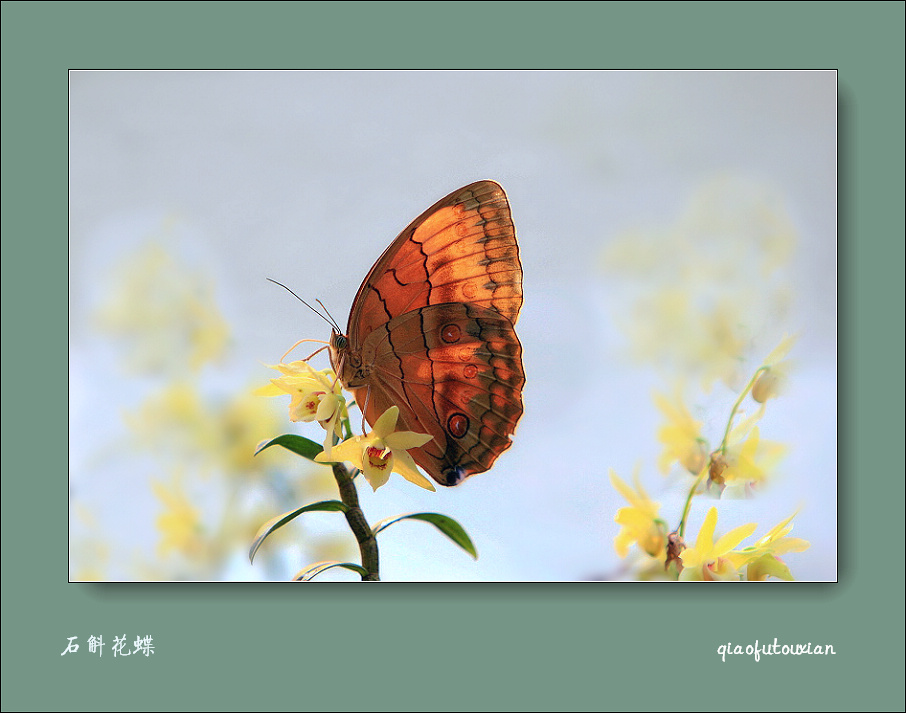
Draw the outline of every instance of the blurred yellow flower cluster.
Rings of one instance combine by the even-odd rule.
[[[282,420],[273,404],[256,396],[251,388],[221,392],[203,377],[217,366],[228,365],[229,328],[216,303],[212,281],[191,269],[158,242],[152,242],[117,266],[96,322],[134,376],[125,392],[143,394],[140,401],[124,409],[124,419],[132,435],[130,441],[112,452],[123,454],[123,475],[143,478],[134,486],[137,494],[145,490],[158,511],[149,526],[157,530],[155,553],[129,552],[116,561],[117,543],[110,538],[108,548],[115,556],[106,558],[107,569],[119,570],[115,578],[216,580],[231,575],[235,560],[244,561],[248,545],[266,513],[286,507],[304,497],[321,494],[333,484],[317,467],[289,479],[280,467],[290,458],[254,459],[257,444],[274,434]],[[334,540],[306,538],[308,553],[317,556],[342,556]],[[287,547],[271,547],[263,564],[271,569],[288,554]],[[73,563],[74,577],[105,575]],[[144,472],[132,475],[137,461],[155,473],[146,481]]]
[[[742,400],[749,394],[755,399],[757,385],[766,383],[764,378],[786,368],[779,360],[791,348],[794,338],[784,337],[779,347],[771,352],[742,392],[731,412],[723,438],[716,450],[710,452],[709,441],[701,434],[702,422],[692,418],[679,388],[671,401],[658,392],[653,395],[655,403],[667,421],[658,429],[657,436],[663,447],[658,463],[661,471],[667,474],[673,464],[679,463],[685,471],[697,477],[707,465],[710,485],[717,487],[728,496],[740,496],[749,495],[766,481],[788,449],[783,444],[761,439],[757,423],[765,414],[764,399],[775,395],[780,378],[770,380],[770,386],[762,388],[757,394],[762,400],[761,405],[753,414],[736,422]]]
[[[655,569],[651,559],[660,563],[661,577],[685,580],[717,581],[764,580],[770,577],[792,581],[792,573],[778,555],[790,552],[801,552],[810,546],[806,540],[788,537],[794,516],[788,517],[751,546],[737,550],[740,543],[754,533],[756,524],[738,526],[715,541],[714,537],[718,514],[716,507],[710,509],[697,535],[694,546],[687,546],[684,537],[691,502],[694,496],[707,490],[721,497],[754,496],[773,474],[786,449],[785,445],[761,439],[757,422],[764,416],[767,400],[777,395],[787,373],[785,357],[794,342],[793,338],[784,337],[779,346],[773,350],[756,370],[733,404],[719,445],[712,451],[702,432],[702,421],[694,419],[685,405],[680,388],[671,400],[659,393],[654,396],[655,403],[667,421],[656,432],[663,449],[658,461],[661,472],[668,473],[674,464],[679,464],[688,475],[694,476],[677,527],[671,531],[659,514],[660,504],[652,502],[635,476],[636,488],[631,488],[611,471],[611,484],[631,505],[618,510],[615,519],[622,529],[614,539],[615,550],[621,558],[626,558],[631,545],[636,544],[644,560],[637,569],[639,578],[650,578]],[[760,405],[753,415],[743,418],[739,408],[748,395]]]
[[[737,552],[730,553],[729,557],[733,565],[738,569],[745,565],[747,566],[747,580],[752,581],[764,581],[770,576],[792,582],[793,577],[788,567],[778,556],[789,552],[800,552],[809,548],[810,543],[802,538],[787,537],[792,529],[792,522],[796,512],[773,528],[753,545]]]
[[[166,509],[157,517],[156,524],[162,538],[158,546],[159,556],[164,557],[172,551],[180,552],[190,557],[197,557],[202,551],[204,546],[203,530],[199,511],[187,498],[180,483],[181,477],[177,474],[169,485],[156,481],[152,481],[152,491]]]
[[[679,580],[718,581],[738,581],[743,578],[747,581],[765,581],[769,576],[789,581],[794,579],[788,567],[777,555],[789,552],[800,552],[809,548],[809,543],[804,539],[787,537],[792,528],[792,521],[795,513],[774,527],[753,545],[742,549],[735,549],[742,541],[752,535],[757,527],[754,523],[737,527],[714,542],[713,537],[718,518],[717,509],[711,506],[699,532],[694,546],[683,550],[681,556],[683,568]]]
[[[109,296],[98,313],[99,326],[119,341],[124,353],[124,363],[136,372],[178,374],[199,371],[205,364],[223,358],[229,339],[229,328],[215,302],[211,282],[182,265],[160,244],[151,242],[119,266]]]
[[[698,380],[708,390],[717,380],[737,389],[744,374],[739,370],[754,337],[775,325],[789,310],[792,290],[787,268],[796,234],[779,197],[766,186],[736,178],[721,177],[702,186],[673,225],[661,229],[631,230],[609,242],[601,257],[610,290],[622,290],[626,297],[612,301],[622,306],[614,318],[629,338],[631,356],[636,363],[651,363]]]
[[[680,576],[680,580],[737,581],[741,578],[737,568],[727,555],[743,540],[751,535],[757,527],[754,523],[737,527],[714,542],[713,537],[717,521],[717,508],[711,507],[705,520],[700,529],[694,546],[683,550],[680,555],[683,568]]]
[[[654,396],[655,404],[668,421],[658,429],[657,437],[664,447],[663,451],[657,462],[662,473],[667,473],[674,462],[679,462],[683,468],[694,475],[700,472],[706,461],[708,453],[708,446],[700,431],[703,423],[692,418],[682,401],[682,396],[678,393],[672,402],[659,393]]]
[[[643,552],[655,559],[662,560],[666,554],[667,540],[667,523],[658,517],[660,504],[651,501],[639,482],[638,472],[634,473],[635,489],[630,487],[611,470],[610,479],[614,488],[630,503],[630,507],[619,508],[614,520],[623,528],[614,540],[614,546],[621,559],[626,557],[632,544],[636,543]]]
[[[83,533],[71,539],[70,581],[104,581],[110,558],[110,547],[102,533],[94,516],[85,506],[73,505],[70,519],[78,522],[82,529]]]

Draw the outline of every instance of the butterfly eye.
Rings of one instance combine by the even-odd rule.
[[[342,335],[336,335],[335,340],[334,339],[336,349],[341,350],[346,349],[348,345],[348,340],[346,336]]]

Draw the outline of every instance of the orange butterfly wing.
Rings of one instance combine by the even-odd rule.
[[[485,180],[468,185],[443,198],[419,216],[398,236],[377,261],[363,282],[353,303],[347,333],[353,345],[361,345],[372,330],[396,317],[423,306],[448,302],[465,302],[495,309],[515,324],[522,304],[522,270],[506,192],[497,183]]]
[[[358,291],[350,314],[346,355],[365,366],[360,380],[340,372],[345,384],[352,382],[357,402],[365,407],[365,417],[371,425],[391,404],[400,407],[397,429],[431,434],[434,440],[410,452],[416,462],[439,484],[455,485],[469,475],[486,471],[510,444],[510,437],[523,411],[521,393],[524,382],[520,344],[513,328],[522,304],[522,271],[508,201],[502,188],[493,181],[479,181],[451,193],[422,214],[403,231],[378,260]]]
[[[366,417],[371,423],[394,403],[401,409],[396,428],[430,434],[434,439],[411,453],[415,461],[441,485],[455,485],[470,475],[488,470],[499,455],[511,445],[510,437],[523,411],[521,392],[524,382],[520,344],[510,321],[498,312],[478,305],[461,303],[443,303],[413,310],[374,330],[363,345],[362,354],[365,361],[374,364],[368,383]],[[357,401],[365,396],[357,393]]]

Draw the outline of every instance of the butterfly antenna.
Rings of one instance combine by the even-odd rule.
[[[342,334],[342,331],[339,326],[320,299],[316,299],[316,301],[322,308],[328,316],[333,323],[334,327],[338,333]]]
[[[287,286],[277,281],[270,278],[265,278],[269,281],[285,289],[297,299],[314,312],[325,321],[334,329],[340,332],[340,331],[335,322],[333,322],[331,316],[330,320],[310,305]],[[320,305],[320,300],[318,300],[318,301]]]

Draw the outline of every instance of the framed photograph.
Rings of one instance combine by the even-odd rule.
[[[837,73],[833,71],[75,71],[70,72],[71,517],[70,579],[131,580],[383,579],[397,581],[542,581],[722,579],[836,580],[837,576]],[[345,500],[334,475],[352,483]]]
[[[3,710],[95,710],[129,705],[156,710],[656,710],[758,705],[767,696],[799,709],[903,709],[903,652],[894,633],[902,629],[902,486],[896,449],[903,430],[903,4],[481,3],[2,3],[2,110]]]

